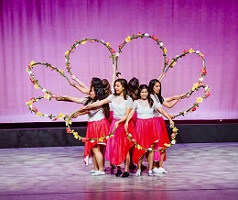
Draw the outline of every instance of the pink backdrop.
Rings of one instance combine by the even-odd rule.
[[[165,0],[134,0],[130,1],[124,0],[90,0],[86,1],[72,0],[23,0],[19,1],[11,0],[0,0],[0,19],[1,23],[0,38],[0,72],[1,76],[0,83],[1,88],[0,109],[0,123],[26,122],[37,121],[51,121],[47,118],[41,118],[29,112],[28,107],[24,104],[32,97],[36,97],[44,94],[39,90],[34,89],[26,70],[28,64],[31,60],[50,63],[66,72],[64,53],[78,40],[85,38],[95,38],[109,42],[115,50],[128,36],[139,32],[157,36],[162,41],[168,50],[167,56],[170,60],[177,55],[182,53],[184,49],[192,48],[205,54],[206,65],[208,73],[203,82],[211,87],[211,96],[199,106],[199,110],[176,119],[238,119],[237,85],[238,19],[238,2],[234,0]],[[119,58],[119,69],[124,77],[128,80],[134,76],[139,78],[141,83],[147,83],[161,73],[163,65],[161,51],[154,41],[149,39],[138,39],[127,44]],[[112,60],[108,58],[109,52],[105,47],[99,44],[92,43],[79,46],[72,56],[72,69],[79,79],[89,85],[90,79],[94,76],[111,80],[112,70]],[[202,65],[201,59],[196,56],[188,55],[178,62],[174,68],[169,70],[162,84],[162,93],[164,97],[187,92],[198,79]],[[42,86],[59,95],[65,94],[82,97],[83,95],[69,85],[65,79],[57,73],[40,66],[32,70]],[[55,114],[60,112],[67,113],[77,110],[81,106],[70,103],[43,100],[34,104],[42,113]],[[172,109],[167,111],[175,115],[193,104],[197,96],[203,95],[199,92],[189,99],[180,102]],[[85,121],[87,117],[79,117],[78,121]]]

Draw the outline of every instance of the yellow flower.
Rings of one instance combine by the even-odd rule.
[[[39,85],[38,84],[34,84],[34,88],[37,89],[39,89]]]
[[[106,42],[106,46],[109,47],[110,47],[110,43],[108,42]]]
[[[142,150],[142,146],[139,145],[135,146],[139,149],[137,150]]]
[[[38,111],[36,114],[36,115],[41,117],[42,116],[43,116],[41,112]]]
[[[59,116],[58,114],[57,118],[62,119],[63,119],[65,115],[63,113],[59,113]]]
[[[202,103],[203,102],[203,98],[202,97],[198,97],[196,100],[197,103]]]
[[[30,107],[31,105],[32,107],[33,102],[32,101],[28,101],[27,103],[26,101],[26,105]]]
[[[101,142],[105,141],[104,140],[104,137],[100,137],[98,141]]]
[[[173,61],[171,65],[171,67],[174,67],[177,62],[175,61]]]
[[[193,53],[194,51],[191,47],[189,50],[189,53]]]
[[[63,75],[65,73],[60,69],[59,68],[59,73]]]
[[[65,52],[65,56],[68,56],[69,55],[69,51],[68,50]]]
[[[167,53],[167,49],[166,46],[163,50],[165,54]]]
[[[29,64],[31,67],[34,63],[35,65],[35,61],[32,60]]]
[[[87,41],[85,39],[83,42],[82,40],[80,44],[84,45]]]
[[[193,91],[198,88],[199,84],[200,83],[195,83],[192,88],[192,92]]]
[[[171,144],[169,144],[165,143],[164,146],[169,147],[167,148],[171,147]]]
[[[175,133],[177,133],[178,130],[175,126],[172,131]]]
[[[129,35],[125,40],[127,43],[131,41],[131,37]]]
[[[45,93],[44,98],[49,99],[51,99],[49,98],[52,96],[47,93]]]

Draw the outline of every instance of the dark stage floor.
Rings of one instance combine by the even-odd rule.
[[[91,199],[95,200],[100,199],[130,199],[134,200],[147,199],[160,199],[164,200],[177,199],[207,200],[205,199],[233,200],[238,199],[238,143],[191,143],[187,144],[177,144],[168,150],[168,156],[164,166],[168,172],[167,174],[149,177],[146,170],[141,177],[136,177],[134,172],[127,178],[120,178],[111,173],[109,163],[106,161],[106,175],[98,176],[93,176],[88,172],[92,169],[92,165],[85,166],[83,160],[83,147],[56,147],[34,148],[22,148],[0,149],[0,200],[27,200],[31,199],[38,200]],[[144,162],[145,166],[148,163]]]

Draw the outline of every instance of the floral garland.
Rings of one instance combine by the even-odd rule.
[[[190,91],[186,93],[185,97],[190,97],[194,92],[199,90],[200,88],[204,88],[204,96],[197,98],[195,103],[189,108],[185,111],[183,111],[174,116],[176,117],[187,114],[190,112],[194,112],[202,101],[210,96],[210,88],[206,85],[205,87],[203,83],[203,79],[207,73],[205,64],[204,55],[199,51],[194,51],[192,48],[188,50],[184,50],[183,54],[179,55],[172,59],[171,63],[169,65],[169,60],[166,56],[167,50],[162,41],[159,40],[157,36],[154,35],[152,36],[147,33],[142,34],[139,32],[136,34],[134,34],[125,38],[124,42],[118,46],[118,52],[115,51],[111,46],[109,42],[105,42],[102,40],[87,38],[77,41],[72,45],[70,49],[65,52],[65,63],[67,71],[72,77],[73,74],[71,70],[72,68],[70,61],[70,56],[76,49],[79,45],[83,45],[88,42],[95,43],[101,43],[109,50],[110,54],[109,58],[112,58],[113,66],[116,60],[116,68],[118,68],[118,58],[121,53],[124,46],[133,40],[140,38],[140,39],[145,38],[153,39],[159,46],[162,51],[162,54],[164,58],[164,62],[163,73],[167,73],[169,69],[174,67],[178,60],[188,54],[196,54],[202,59],[203,63],[203,67],[201,71],[201,75],[197,83],[195,83]],[[66,132],[73,135],[75,139],[80,140],[84,142],[93,142],[97,140],[101,142],[110,138],[114,136],[114,131],[107,135],[103,136],[99,138],[88,138],[82,137],[75,131],[69,126],[72,125],[72,119],[79,111],[75,112],[69,116],[62,113],[57,114],[59,115],[47,114],[41,113],[37,108],[33,106],[34,103],[44,99],[52,100],[57,98],[57,95],[44,88],[40,85],[38,80],[36,80],[33,74],[32,70],[36,65],[40,65],[44,66],[52,71],[56,71],[70,82],[70,79],[65,75],[63,71],[55,67],[48,63],[39,62],[31,61],[28,66],[26,71],[30,76],[30,80],[34,85],[34,89],[41,89],[45,96],[34,97],[29,100],[26,104],[31,112],[33,112],[38,116],[42,117],[46,117],[54,121],[58,119],[64,119],[66,126]],[[167,148],[173,146],[176,142],[176,137],[178,133],[178,129],[174,126],[172,127],[171,142],[168,144],[164,144]],[[146,149],[136,142],[136,140],[132,137],[130,133],[127,134],[128,139],[132,141],[136,148],[147,151],[158,151],[151,148]]]
[[[44,96],[34,97],[30,98],[30,100],[26,102],[26,104],[29,108],[30,111],[35,113],[37,116],[42,117],[46,117],[54,121],[55,121],[58,119],[64,119],[65,115],[63,113],[59,113],[58,115],[49,114],[45,114],[41,112],[35,107],[32,105],[42,99],[52,100],[57,98],[57,95],[44,88],[40,85],[38,80],[36,80],[32,71],[32,69],[38,65],[44,66],[52,71],[54,71],[58,72],[58,73],[69,81],[69,78],[65,75],[63,71],[55,67],[48,63],[39,62],[31,61],[28,65],[26,70],[30,77],[30,80],[34,86],[35,89],[41,89],[41,90],[44,94]]]
[[[156,150],[151,148],[145,148],[140,145],[133,137],[132,139],[132,135],[129,133],[127,133],[127,137],[132,143],[133,141],[133,143],[136,149],[137,148],[139,150],[143,150],[147,152],[147,151],[158,152],[162,150],[157,149]],[[168,148],[176,144],[176,137],[178,134],[178,128],[177,128],[174,126],[170,126],[170,127],[172,130],[171,138],[171,142],[169,144],[167,143],[163,144]]]
[[[70,49],[65,52],[65,62],[66,68],[69,74],[70,72],[70,75],[73,75],[72,70],[71,72],[72,67],[70,61],[70,56],[76,49],[79,45],[83,45],[87,43],[87,42],[96,43],[101,43],[103,45],[109,50],[110,54],[109,58],[113,58],[112,59],[114,65],[114,56],[115,58],[114,53],[116,52],[111,46],[109,42],[105,42],[102,40],[95,39],[89,38],[84,38],[84,39],[76,41],[71,47]]]
[[[66,130],[67,134],[72,134],[74,138],[80,141],[85,142],[93,142],[97,141],[102,142],[111,138],[114,137],[114,133],[116,130],[115,128],[111,133],[107,134],[104,135],[99,138],[88,138],[80,136],[78,132],[73,129],[71,129],[72,122],[72,118],[76,118],[77,115],[81,113],[81,110],[79,110],[69,115],[71,116],[66,115],[64,119],[66,124]],[[145,148],[140,145],[132,136],[131,134],[127,132],[127,138],[134,144],[135,148],[140,149],[138,150],[151,151],[155,152],[158,151],[162,151],[160,150],[155,150],[151,148]],[[172,127],[171,141],[168,145],[168,143],[163,144],[168,148],[176,144],[176,137],[178,134],[178,128],[174,126],[170,126],[171,129]]]
[[[124,42],[119,45],[118,48],[119,48],[118,52],[114,55],[116,63],[116,67],[118,70],[118,58],[120,54],[121,52],[122,54],[122,50],[126,44],[127,44],[133,40],[137,39],[141,38],[139,39],[148,38],[154,40],[159,46],[162,51],[162,54],[164,58],[164,62],[165,64],[167,59],[166,56],[167,50],[166,46],[165,48],[163,42],[159,40],[157,36],[153,35],[152,36],[147,33],[140,34],[142,33],[138,32],[137,34],[134,34],[125,38]],[[164,69],[166,66],[164,63]]]
[[[178,61],[180,59],[184,57],[189,54],[197,54],[202,60],[202,67],[200,76],[197,83],[194,83],[190,91],[188,91],[185,95],[185,97],[190,97],[195,91],[199,91],[200,87],[204,89],[204,94],[202,97],[198,97],[196,98],[196,102],[189,108],[184,111],[179,112],[179,114],[174,115],[174,117],[183,116],[189,113],[190,112],[194,112],[199,105],[199,104],[203,102],[203,100],[208,98],[210,95],[210,89],[208,85],[204,86],[203,82],[204,78],[207,74],[207,72],[205,64],[204,54],[202,53],[198,50],[196,51],[191,48],[188,50],[184,50],[184,51],[182,54],[178,55],[174,58],[172,58],[170,65],[169,63],[168,65],[169,61],[167,58],[165,65],[164,70],[163,68],[163,73],[167,73],[167,72],[169,69],[174,67]]]

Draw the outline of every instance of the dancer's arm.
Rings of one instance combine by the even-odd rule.
[[[102,99],[104,100],[97,101],[91,104],[89,104],[81,108],[81,110],[89,110],[94,108],[101,107],[101,106],[110,102],[110,99],[109,101],[106,97],[106,99]]]
[[[161,107],[157,107],[156,110],[160,112],[162,115],[168,119],[171,127],[175,126],[174,125],[174,123],[168,113],[165,112]]]
[[[135,111],[136,110],[132,109],[131,110],[129,113],[125,123],[125,127],[124,125],[126,132],[128,128],[128,124],[129,122],[132,118],[135,112]]]
[[[161,83],[163,79],[166,75],[166,74],[164,71],[163,73],[161,73],[159,77],[156,79],[159,80]]]
[[[74,75],[72,75],[72,79],[78,83],[76,84],[70,81],[70,85],[71,85],[76,88],[81,92],[85,94],[89,94],[90,90],[89,87],[88,87]]]
[[[168,108],[171,108],[177,104],[180,99],[182,99],[185,94],[180,94],[182,95],[175,95],[171,97],[165,98],[165,102],[164,100],[163,105],[164,106]]]
[[[116,122],[115,124],[115,128],[117,128],[119,124],[120,123],[126,121],[126,119],[127,119],[129,114],[131,110],[131,108],[127,108],[126,112],[123,118]]]
[[[68,96],[63,95],[65,96],[56,97],[56,100],[59,101],[68,101],[80,104],[83,104],[83,98],[74,97]]]

